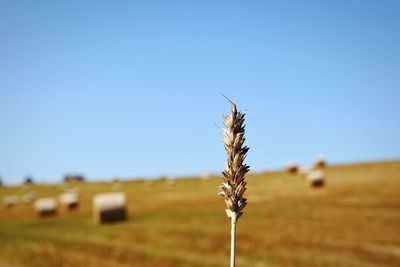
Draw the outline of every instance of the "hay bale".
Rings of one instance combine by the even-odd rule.
[[[323,187],[325,184],[325,176],[323,171],[321,170],[312,170],[307,176],[307,178],[309,182],[312,187]]]
[[[93,199],[93,218],[95,222],[100,224],[125,220],[127,218],[126,199],[126,195],[121,192],[115,192],[111,193],[103,193],[95,195]]]
[[[57,214],[57,202],[55,198],[40,198],[36,200],[34,204],[35,209],[38,215],[41,217],[53,216]]]
[[[4,206],[8,208],[10,208],[17,205],[18,203],[18,196],[14,195],[11,195],[3,197],[2,201],[3,205]]]
[[[285,166],[284,170],[289,173],[294,174],[298,172],[298,165],[294,162],[290,162]]]
[[[202,179],[207,180],[212,178],[212,172],[211,171],[207,171],[206,173],[205,171],[201,177]]]
[[[78,208],[79,204],[79,198],[78,193],[74,192],[66,192],[59,195],[59,200],[60,204],[70,210],[74,210],[74,209]]]
[[[302,177],[307,177],[307,176],[313,169],[312,167],[307,165],[304,165],[300,167],[299,170],[300,175],[304,176]]]
[[[36,199],[37,193],[33,191],[31,191],[26,193],[21,196],[21,199],[23,203],[28,204],[32,202],[32,201]]]
[[[318,155],[315,159],[314,164],[314,168],[319,169],[325,168],[327,165],[327,163],[325,157],[322,155]]]

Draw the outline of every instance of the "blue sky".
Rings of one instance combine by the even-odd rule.
[[[90,179],[106,179],[114,176],[125,177],[182,176],[222,170],[225,159],[220,130],[214,124],[222,125],[222,114],[229,112],[229,106],[222,93],[236,101],[240,109],[247,111],[247,143],[250,148],[248,162],[254,171],[277,168],[292,160],[304,164],[311,163],[316,155],[322,153],[332,163],[400,158],[400,3],[396,1],[0,1],[0,175],[4,182],[17,183],[30,174],[35,180],[46,182],[59,181],[65,173],[81,173]]]

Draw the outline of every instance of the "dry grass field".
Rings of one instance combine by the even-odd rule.
[[[57,217],[41,219],[35,215],[32,204],[19,204],[13,208],[0,207],[0,267],[7,267],[109,267],[113,266],[168,267],[216,267],[229,266],[230,226],[224,211],[225,205],[221,197],[216,196],[220,180],[215,177],[210,179],[191,178],[179,180],[174,184],[161,180],[151,183],[143,181],[131,181],[121,182],[121,188],[128,196],[129,219],[125,222],[99,226],[92,223],[91,198],[95,193],[113,190],[111,183],[78,183],[70,185],[36,185],[21,187],[0,187],[0,198],[6,195],[19,194],[33,190],[40,196],[56,196],[69,187],[79,187],[82,202],[79,209],[73,212],[60,209]],[[249,204],[244,215],[238,222],[237,243],[237,266],[256,267],[286,267],[293,266],[316,267],[351,267],[355,266],[370,267],[400,266],[400,161],[333,166],[327,168],[327,187],[320,189],[312,189],[301,176],[278,172],[249,175],[247,196]]]

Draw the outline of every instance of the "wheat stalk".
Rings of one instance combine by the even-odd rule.
[[[244,146],[245,138],[245,128],[244,121],[245,114],[237,110],[235,103],[228,99],[232,105],[230,117],[229,115],[224,116],[224,122],[225,128],[224,130],[223,141],[227,156],[227,162],[225,169],[222,173],[222,177],[224,181],[220,187],[222,191],[218,194],[223,196],[227,207],[226,213],[231,222],[231,246],[230,267],[235,267],[235,246],[236,224],[238,219],[243,213],[243,209],[247,204],[247,200],[242,196],[246,190],[245,174],[249,171],[250,167],[244,163],[249,148]]]

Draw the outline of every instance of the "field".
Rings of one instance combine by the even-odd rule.
[[[202,180],[194,177],[175,181],[159,180],[152,183],[144,181],[131,181],[121,182],[121,188],[128,196],[129,219],[125,222],[99,226],[92,223],[91,200],[94,193],[111,191],[112,183],[77,183],[69,185],[34,185],[22,187],[0,187],[0,197],[34,190],[41,196],[56,196],[69,187],[80,188],[81,206],[77,211],[71,212],[61,209],[57,217],[41,219],[35,215],[32,204],[20,204],[12,208],[0,207],[0,267],[64,267],[68,266],[101,267],[115,266],[216,267],[228,266],[229,256],[230,227],[224,211],[225,205],[221,197],[216,195],[220,181],[217,177]],[[278,172],[274,172],[249,175],[247,196],[249,204],[238,223],[237,242],[237,267],[283,267],[296,266],[347,267],[354,266],[371,267],[400,266],[400,161],[333,166],[326,168],[327,186],[321,189],[311,189],[301,176]]]

